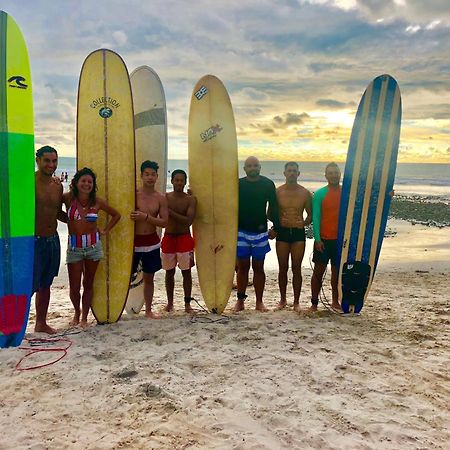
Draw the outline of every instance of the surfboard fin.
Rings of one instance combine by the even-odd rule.
[[[357,313],[362,309],[365,295],[369,284],[371,269],[369,264],[358,261],[351,263],[346,262],[343,266],[342,275],[342,308],[345,313]]]
[[[7,337],[7,343],[14,341],[14,335],[20,332],[24,323],[27,310],[27,295],[12,295],[7,295],[0,298],[0,333]],[[13,344],[9,344],[8,346]]]

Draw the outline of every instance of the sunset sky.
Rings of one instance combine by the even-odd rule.
[[[25,35],[30,53],[34,86],[36,147],[47,144],[57,148],[62,156],[74,156],[77,88],[81,64],[91,51],[103,47],[117,51],[124,59],[130,72],[139,65],[148,65],[157,71],[164,85],[168,109],[169,137],[169,158],[186,158],[189,101],[193,86],[200,77],[208,73],[218,76],[228,89],[235,113],[241,160],[252,153],[261,159],[310,161],[327,160],[344,161],[357,105],[367,85],[377,75],[388,73],[397,79],[402,93],[403,115],[399,155],[400,162],[450,162],[450,5],[448,0],[425,1],[413,0],[241,0],[189,1],[83,0],[3,0],[0,7],[13,16]]]

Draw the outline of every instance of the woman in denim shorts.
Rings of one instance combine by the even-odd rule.
[[[90,309],[93,296],[93,283],[98,264],[103,255],[103,251],[100,236],[107,234],[116,224],[120,218],[119,212],[107,204],[106,201],[96,196],[97,187],[96,182],[96,176],[90,168],[83,168],[76,173],[72,180],[69,192],[62,196],[67,210],[69,235],[66,261],[68,267],[70,290],[70,298],[74,307],[74,317],[69,325],[74,326],[79,324],[83,328],[87,328],[87,317]],[[103,231],[97,228],[98,210],[104,211],[112,217]],[[81,289],[81,280],[83,276],[83,293],[80,311]]]

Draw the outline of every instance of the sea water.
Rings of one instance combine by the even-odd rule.
[[[410,195],[437,196],[450,200],[450,164],[404,163],[398,163],[397,168],[394,187],[396,194]],[[299,162],[300,172],[299,183],[313,192],[326,184],[324,173],[326,162]],[[283,175],[285,161],[261,161],[261,174],[273,180],[277,187],[286,181]],[[72,157],[60,157],[55,175],[60,176],[62,172],[68,172],[70,181],[76,170],[76,159]],[[171,192],[170,175],[174,169],[182,169],[188,172],[188,160],[168,160],[167,190]],[[239,177],[245,176],[243,168],[244,162],[239,160]],[[346,163],[338,163],[343,174]]]

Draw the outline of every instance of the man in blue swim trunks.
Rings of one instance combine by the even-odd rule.
[[[36,294],[35,301],[36,315],[35,332],[41,332],[53,334],[57,331],[47,324],[47,315],[50,299],[50,288],[54,279],[58,274],[60,263],[60,243],[57,231],[57,219],[67,223],[67,215],[61,210],[63,189],[61,182],[53,176],[58,164],[58,155],[56,150],[49,146],[45,146],[36,151],[36,163],[38,169],[35,174],[35,245],[33,290]]]
[[[239,205],[237,259],[237,301],[234,307],[234,313],[245,309],[246,290],[248,285],[248,277],[250,266],[252,267],[254,274],[253,280],[256,298],[256,310],[263,312],[268,311],[263,302],[263,294],[265,283],[264,261],[266,253],[270,251],[267,222],[267,206],[269,206],[273,220],[273,231],[270,237],[274,238],[279,227],[279,217],[275,186],[273,182],[260,174],[261,167],[258,158],[251,156],[245,161],[244,168],[247,177],[239,178]]]

